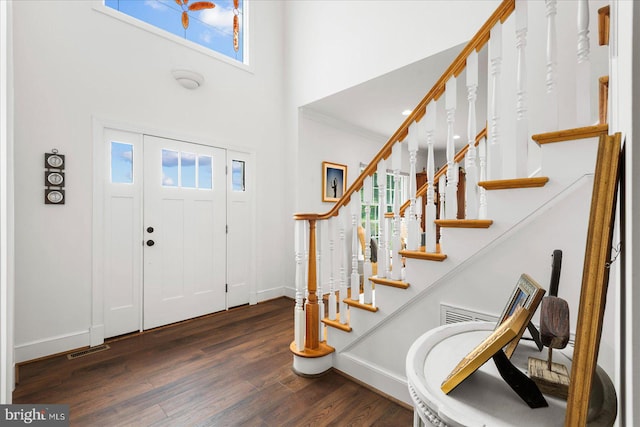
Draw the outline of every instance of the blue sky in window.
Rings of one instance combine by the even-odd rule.
[[[198,188],[203,189],[212,189],[212,157],[199,155],[198,158]]]
[[[178,151],[162,149],[162,186],[178,186],[178,168],[179,154]]]
[[[245,161],[233,160],[232,163],[232,191],[245,191]]]
[[[181,187],[194,188],[196,187],[196,155],[193,153],[181,152]]]
[[[243,38],[244,34],[242,13],[239,17],[240,30],[239,35],[239,49],[236,53],[233,48],[233,0],[214,0],[215,8],[199,11],[189,11],[189,27],[185,30],[182,26],[181,16],[182,8],[173,0],[105,0],[105,5],[133,17],[171,33],[239,61],[243,62]],[[239,7],[241,13],[243,8],[243,0],[239,0]],[[189,0],[189,4],[194,3],[200,0]]]
[[[111,144],[111,183],[133,183],[133,146],[129,144],[112,141]]]

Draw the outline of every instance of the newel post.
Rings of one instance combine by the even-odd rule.
[[[310,349],[317,349],[319,346],[319,330],[318,326],[319,320],[319,314],[318,299],[316,293],[317,292],[316,257],[312,255],[316,253],[316,219],[309,219],[309,248],[308,277],[308,298],[305,306],[306,318],[306,331],[305,348]]]
[[[319,217],[315,214],[300,214],[295,216],[296,222],[296,256],[297,268],[296,285],[295,332],[294,340],[290,345],[290,350],[293,354],[293,364],[292,369],[296,374],[304,376],[310,375],[315,376],[326,372],[332,367],[332,353],[336,350],[321,340],[317,283],[318,283],[317,275],[316,240],[316,223]],[[303,232],[306,227],[304,220],[309,222],[309,236],[308,247],[309,253],[307,267],[307,297],[304,312],[301,308],[302,298],[301,282],[304,272],[301,262],[303,258],[304,242]]]

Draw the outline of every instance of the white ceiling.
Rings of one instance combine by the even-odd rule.
[[[401,113],[405,110],[414,108],[422,99],[457,56],[465,45],[461,44],[439,53],[335,94],[324,98],[304,106],[305,110],[310,110],[382,136],[387,139],[395,132],[405,119]],[[458,77],[457,88],[457,107],[455,119],[455,134],[460,135],[462,139],[456,140],[456,152],[467,140],[467,113],[468,107],[465,71]],[[446,145],[446,115],[444,109],[444,96],[438,101],[437,116],[436,149],[444,149]],[[478,123],[485,123],[486,97],[486,86],[478,90],[478,100],[476,104]],[[479,56],[480,83],[486,78],[487,57],[485,47]],[[478,132],[482,127],[478,126]]]

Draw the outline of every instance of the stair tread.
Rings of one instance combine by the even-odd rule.
[[[410,285],[407,283],[403,281],[377,277],[378,276],[374,276],[369,278],[370,281],[376,284],[384,285],[403,289],[407,289]]]
[[[327,317],[323,318],[322,321],[325,325],[333,327],[346,332],[351,332],[352,330],[348,323],[343,325],[340,321],[340,313],[337,313],[336,318],[335,320],[330,319]]]
[[[439,220],[435,220],[435,223],[441,227],[450,228],[489,228],[493,224],[493,220],[484,220],[474,219],[476,220],[468,219],[454,219],[452,220],[443,219]]]
[[[358,301],[350,298],[343,299],[345,300],[343,301],[349,306],[358,308],[363,309],[367,311],[373,312],[377,312],[378,311],[378,307],[376,307],[371,304],[365,304]]]
[[[478,185],[488,190],[502,190],[506,189],[529,188],[542,187],[549,181],[549,177],[532,177],[530,178],[524,178],[508,179],[485,181],[478,182]]]
[[[567,129],[533,135],[530,137],[540,145],[551,143],[595,137],[608,134],[608,124],[601,124],[577,128]]]
[[[403,256],[407,258],[421,259],[425,260],[438,261],[444,261],[447,257],[447,255],[442,253],[436,253],[420,251],[406,250],[402,250],[398,252]]]

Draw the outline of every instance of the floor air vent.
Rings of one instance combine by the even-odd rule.
[[[85,350],[83,350],[68,354],[67,357],[70,361],[71,360],[92,354],[109,349],[109,345],[105,344],[95,346]]]
[[[444,304],[440,304],[440,323],[441,325],[471,321],[484,321],[497,322],[497,317],[486,314]]]

